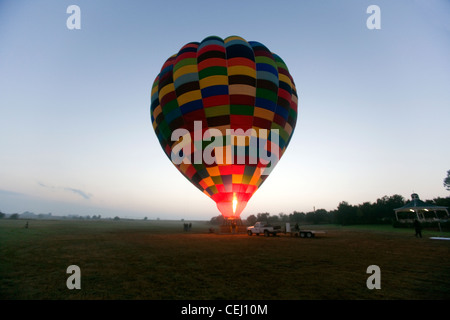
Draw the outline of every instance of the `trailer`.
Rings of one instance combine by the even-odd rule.
[[[297,225],[293,228],[291,228],[290,223],[286,223],[286,233],[289,234],[294,237],[307,238],[314,238],[316,234],[326,233],[324,231],[308,230],[302,229],[296,224]]]
[[[295,231],[291,232],[291,235],[295,237],[307,238],[311,238],[315,237],[316,231],[312,230],[297,230],[299,231]]]

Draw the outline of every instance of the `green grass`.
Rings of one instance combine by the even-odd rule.
[[[450,241],[429,240],[429,236],[450,236],[446,233],[424,230],[422,239],[416,239],[412,229],[395,229],[390,226],[311,226],[311,229],[321,229],[327,232],[314,239],[303,239],[286,236],[274,237],[214,234],[208,233],[209,223],[193,221],[193,230],[183,233],[183,222],[177,221],[47,220],[29,220],[30,228],[24,229],[25,221],[2,219],[0,223],[0,299],[178,299],[233,299],[237,300],[256,299],[282,300],[305,299],[450,299],[450,255]],[[66,287],[67,267],[74,264],[81,268],[81,290],[70,290]],[[366,287],[367,267],[374,264],[381,268],[381,290],[370,290]]]

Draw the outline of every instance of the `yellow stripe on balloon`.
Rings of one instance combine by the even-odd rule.
[[[208,167],[206,168],[210,176],[220,176],[220,172],[218,166],[214,166],[216,167]]]
[[[228,85],[228,77],[223,75],[218,75],[216,76],[210,76],[199,80],[200,84],[200,88],[205,88],[210,86],[219,85]]]
[[[177,98],[179,105],[181,106],[184,104],[197,100],[201,100],[202,98],[201,91],[199,90],[195,90],[183,94],[178,97]]]
[[[160,89],[159,96],[160,102],[164,96],[169,93],[175,91],[175,88],[173,83],[172,83],[167,84],[167,85]]]
[[[257,185],[259,179],[261,175],[261,170],[260,168],[256,168],[254,173],[253,174],[252,178],[249,183],[249,185]]]
[[[173,73],[173,76],[174,80],[186,74],[192,73],[196,73],[198,72],[197,65],[187,65],[180,68]]]
[[[161,105],[158,105],[153,111],[153,116],[155,120],[162,111]]]
[[[254,110],[254,117],[257,117],[268,120],[273,121],[274,116],[274,112],[263,108],[257,107],[255,107]]]
[[[247,66],[242,66],[238,65],[240,66],[234,66],[228,67],[228,76],[237,75],[246,75],[256,79],[256,70]]]
[[[284,82],[288,84],[291,88],[292,87],[292,83],[290,78],[289,77],[285,75],[280,73],[279,76],[279,80]]]
[[[243,179],[243,175],[241,174],[233,174],[232,177],[232,183],[239,184],[241,184]]]

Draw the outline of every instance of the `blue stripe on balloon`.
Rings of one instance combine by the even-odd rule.
[[[203,98],[205,98],[220,95],[227,95],[228,93],[228,86],[226,85],[213,85],[215,86],[211,86],[201,89],[201,93]]]
[[[202,100],[195,100],[184,104],[181,106],[180,107],[181,113],[184,115],[193,111],[203,109],[203,105]]]

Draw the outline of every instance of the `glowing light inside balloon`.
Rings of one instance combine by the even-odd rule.
[[[236,213],[237,203],[238,202],[236,196],[236,194],[234,194],[232,203],[233,207],[233,215]]]

